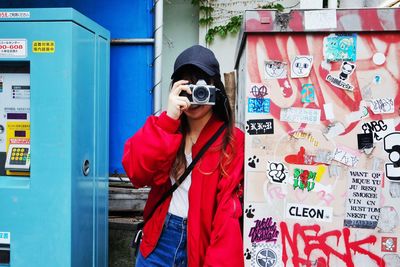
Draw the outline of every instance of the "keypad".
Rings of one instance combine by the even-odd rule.
[[[29,149],[27,148],[14,148],[16,147],[12,148],[11,156],[10,160],[10,164],[17,165],[25,165],[27,160]]]

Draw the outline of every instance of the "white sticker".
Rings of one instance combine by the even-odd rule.
[[[346,147],[340,146],[338,146],[334,151],[332,157],[333,155],[333,160],[337,161],[343,164],[351,167],[355,167],[358,163],[360,161],[360,157],[361,155],[359,152]]]
[[[385,120],[371,121],[363,123],[361,126],[361,130],[365,133],[372,133],[374,138],[374,142],[382,142],[384,137],[389,134],[395,131],[395,124],[393,119],[387,119]]]
[[[312,206],[300,204],[290,203],[288,203],[286,207],[286,218],[306,220],[311,219],[318,221],[327,222],[331,222],[333,218],[333,211],[332,207],[328,207]]]
[[[393,113],[394,111],[394,99],[392,98],[380,98],[378,99],[371,99],[368,101],[370,104],[371,111],[375,114],[380,114]]]
[[[308,77],[310,73],[312,67],[313,61],[313,56],[307,55],[300,55],[295,57],[291,63],[291,78],[297,78]]]
[[[326,103],[328,104],[324,104],[323,106],[325,113],[326,120],[333,120],[335,118],[333,108],[333,104],[331,103]]]
[[[10,233],[11,232],[0,232],[0,244],[8,244],[9,246],[10,242],[10,238],[11,240]]]
[[[344,221],[344,225],[348,227],[372,229],[375,229],[377,225],[380,212],[381,202],[380,203],[381,186],[383,175],[381,171],[375,172],[377,171],[360,170],[350,169],[348,175],[348,184],[346,204],[346,215]]]
[[[0,18],[3,19],[7,19],[24,18],[30,18],[30,12],[15,11],[13,12],[0,12]]]
[[[337,22],[336,9],[331,9],[327,10],[304,11],[304,21],[305,29],[308,30],[329,29],[336,29],[337,27]]]
[[[0,39],[0,58],[23,58],[27,56],[27,43],[26,39]]]
[[[320,122],[320,115],[321,111],[318,109],[302,108],[298,108],[290,107],[292,108],[281,109],[280,118],[281,121],[292,122],[302,123],[319,124]]]
[[[283,79],[287,77],[287,64],[288,63],[279,61],[271,60],[266,60],[265,63],[264,67],[265,69],[265,75],[266,79]]]
[[[373,59],[374,64],[378,65],[382,65],[384,64],[386,60],[386,56],[382,53],[379,52],[374,54]]]
[[[345,128],[343,124],[340,122],[335,122],[329,125],[328,126],[324,133],[323,133],[326,138],[330,140],[331,139],[338,136],[343,133],[345,132]]]

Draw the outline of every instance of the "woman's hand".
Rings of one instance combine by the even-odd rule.
[[[189,86],[187,85],[188,81],[186,80],[180,80],[174,83],[169,95],[167,110],[167,115],[171,118],[177,120],[181,115],[183,111],[189,109],[190,105],[189,99],[185,96],[180,96],[181,91],[185,91],[189,94],[191,94],[191,92]]]

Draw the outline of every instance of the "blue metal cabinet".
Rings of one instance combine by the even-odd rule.
[[[30,70],[30,129],[31,167],[29,176],[0,176],[0,233],[9,233],[10,262],[0,265],[15,267],[38,266],[107,266],[108,221],[108,200],[109,76],[109,32],[71,8],[51,9],[0,10],[0,12],[26,12],[30,16],[13,18],[0,18],[0,40],[19,39],[26,40],[25,57],[0,57],[0,61],[15,62],[22,61],[29,62]],[[42,53],[34,52],[33,43],[47,41],[54,43],[54,52]]]

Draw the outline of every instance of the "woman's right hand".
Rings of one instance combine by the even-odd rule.
[[[189,94],[191,94],[190,88],[189,88],[187,80],[180,80],[174,83],[169,95],[167,110],[167,115],[171,118],[176,120],[179,119],[183,111],[189,109],[190,105],[189,99],[185,96],[180,96],[181,91],[185,91]]]

